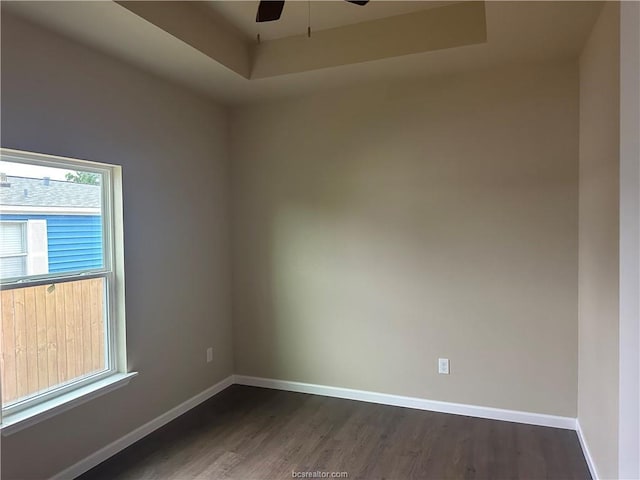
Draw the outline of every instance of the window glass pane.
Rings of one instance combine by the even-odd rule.
[[[102,191],[103,177],[101,173],[45,166],[38,166],[3,160],[0,164],[0,172],[2,179],[0,183],[0,222],[7,225],[11,222],[28,222],[26,249],[21,251],[28,254],[26,276],[54,273],[76,272],[103,268],[105,264],[103,233]],[[1,240],[4,249],[15,249],[19,247],[16,233],[7,229]]]
[[[104,310],[105,278],[97,278],[0,291],[2,305],[0,328],[2,359],[1,367],[2,407],[6,407],[26,399],[81,379],[106,369],[105,334],[106,330]]]
[[[26,267],[25,263],[26,257],[22,256],[16,257],[6,257],[0,258],[0,278],[4,278],[19,277],[25,275]]]

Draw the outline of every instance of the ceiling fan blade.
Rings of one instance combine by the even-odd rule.
[[[258,9],[256,16],[256,22],[268,22],[278,20],[281,16],[285,2],[282,0],[274,1],[276,0],[261,0],[259,4]]]
[[[347,2],[352,3],[357,5],[362,6],[366,5],[369,1],[370,0],[346,0]]]

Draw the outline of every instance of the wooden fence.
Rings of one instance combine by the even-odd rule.
[[[56,284],[12,289],[1,291],[0,354],[0,369],[3,405],[38,392],[44,391],[74,379],[105,368],[104,312],[103,308],[104,288],[104,279],[98,278]]]

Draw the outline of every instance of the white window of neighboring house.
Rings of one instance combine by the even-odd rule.
[[[0,171],[2,178],[0,189],[0,333],[1,426],[3,435],[12,432],[128,382],[135,374],[126,372],[124,292],[124,271],[121,174],[120,166],[0,149]],[[15,218],[36,217],[24,221],[11,219]]]
[[[21,221],[0,220],[0,279],[6,279],[48,273],[47,220],[37,219]]]
[[[0,221],[0,278],[20,277],[26,274],[27,258],[26,231],[26,221]]]

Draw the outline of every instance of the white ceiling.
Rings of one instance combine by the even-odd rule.
[[[116,3],[108,1],[60,2],[2,2],[3,11],[11,12],[147,70],[185,85],[228,105],[233,105],[351,85],[405,78],[424,78],[512,63],[564,60],[577,57],[602,6],[601,2],[558,1],[522,2],[502,1],[486,3],[487,42],[482,43],[313,70],[261,79],[246,79],[191,45]],[[422,7],[432,5],[428,2],[414,2]]]
[[[359,6],[343,0],[286,0],[281,18],[277,21],[258,24],[255,21],[259,0],[238,0],[236,1],[208,1],[204,2],[208,7],[233,25],[249,39],[255,39],[258,32],[262,40],[268,40],[297,35],[306,34],[310,12],[312,30],[317,31],[379,19],[437,7],[456,2],[438,1],[405,1],[399,0],[393,1],[371,0],[366,6]]]

